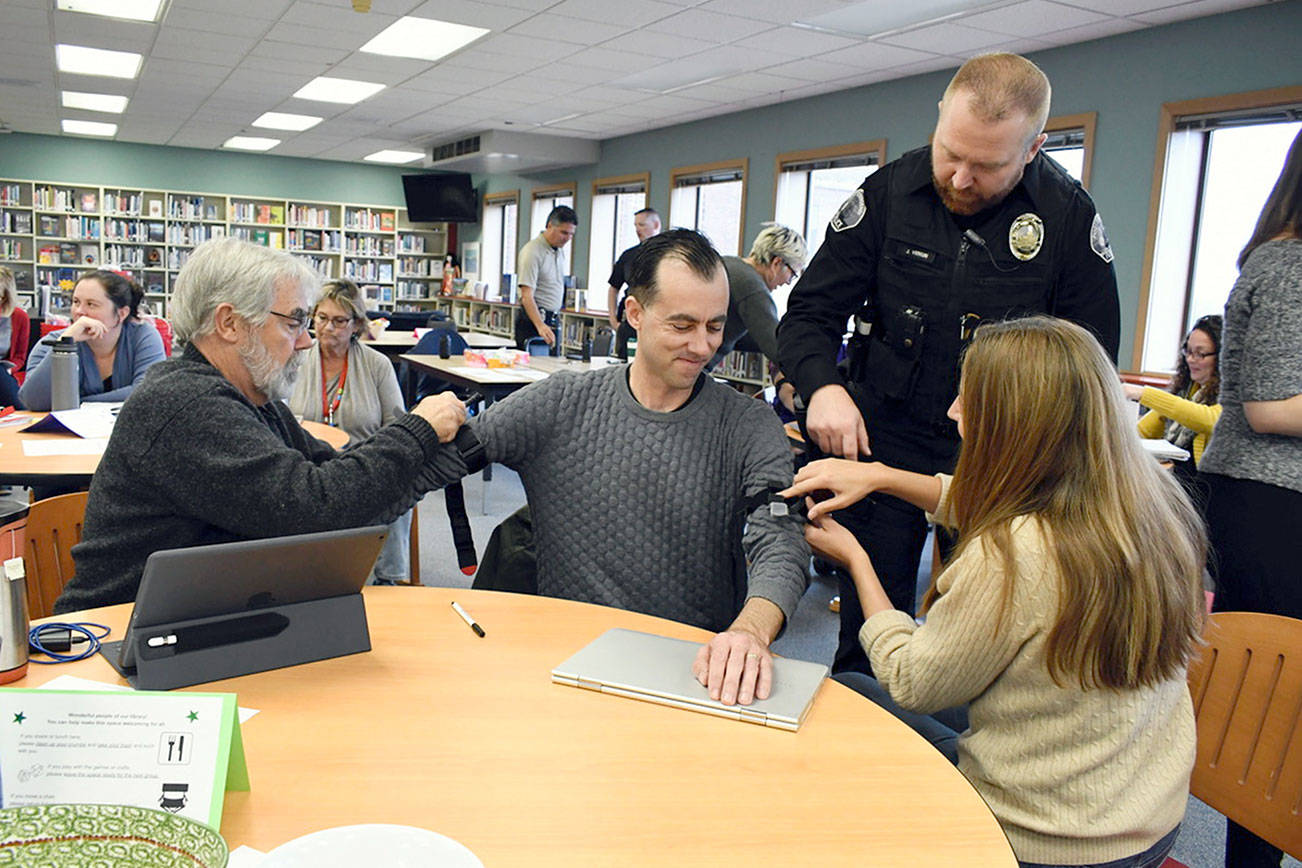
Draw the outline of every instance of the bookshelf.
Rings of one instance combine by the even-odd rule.
[[[106,267],[129,272],[141,282],[154,313],[164,316],[176,276],[195,246],[214,237],[232,236],[292,253],[324,278],[350,276],[361,285],[372,309],[393,309],[399,291],[406,305],[423,309],[435,303],[442,274],[442,261],[447,249],[446,224],[412,224],[403,209],[376,205],[283,199],[258,196],[59,183],[36,180],[0,179],[0,262],[14,270],[20,303],[35,315],[67,311],[77,274],[93,268]]]

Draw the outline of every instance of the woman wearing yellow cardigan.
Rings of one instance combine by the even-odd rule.
[[[1205,486],[1195,472],[1220,413],[1218,359],[1223,321],[1221,315],[1208,315],[1199,319],[1190,330],[1181,349],[1176,372],[1168,391],[1124,383],[1126,397],[1150,409],[1138,422],[1139,436],[1150,439],[1161,438],[1192,452],[1193,461],[1177,462],[1174,468],[1177,478],[1201,511],[1206,501]]]

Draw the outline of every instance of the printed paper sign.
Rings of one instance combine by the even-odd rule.
[[[250,789],[234,694],[150,692],[100,692],[0,689],[0,782],[4,807],[72,802],[122,804],[166,810],[220,828],[224,791]]]

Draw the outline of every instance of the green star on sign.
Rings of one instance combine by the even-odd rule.
[[[196,711],[190,711],[187,717],[189,721],[193,722],[197,721],[198,715]]]
[[[14,714],[13,722],[20,724],[22,724],[25,719],[25,715],[20,711],[20,712]]]

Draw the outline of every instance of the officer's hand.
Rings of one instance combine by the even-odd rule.
[[[538,329],[539,336],[542,337],[549,347],[554,346],[556,342],[556,338],[554,330],[549,326],[545,324]]]
[[[466,420],[466,407],[451,390],[424,398],[411,412],[425,419],[435,430],[441,443],[447,443],[454,439],[458,431]]]
[[[830,384],[819,388],[811,397],[808,406],[806,428],[816,444],[823,453],[856,460],[862,455],[872,454],[863,418],[856,404],[844,387],[838,384]]]

